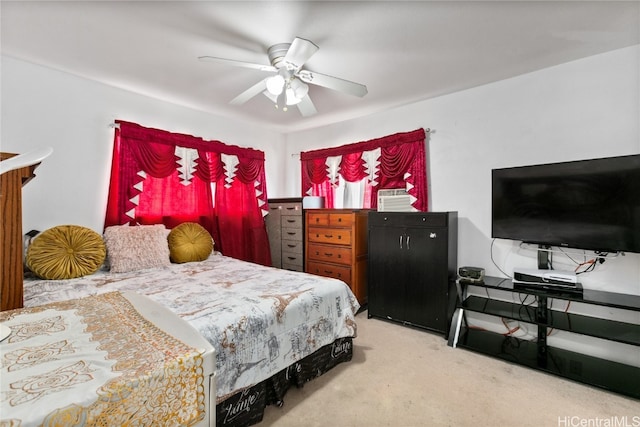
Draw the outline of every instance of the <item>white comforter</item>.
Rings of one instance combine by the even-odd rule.
[[[113,291],[133,291],[147,296],[165,306],[186,320],[202,334],[216,349],[217,397],[218,403],[236,391],[260,382],[338,338],[356,336],[355,314],[359,308],[358,302],[346,284],[338,280],[248,263],[214,253],[208,260],[196,263],[174,264],[170,267],[118,274],[102,271],[82,278],[58,281],[26,278],[24,285],[25,307]]]

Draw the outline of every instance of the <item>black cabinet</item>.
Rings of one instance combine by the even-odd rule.
[[[455,297],[455,286],[457,263],[457,212],[370,212],[368,221],[369,257],[368,279],[368,316],[386,319],[447,334],[451,309],[451,297]]]

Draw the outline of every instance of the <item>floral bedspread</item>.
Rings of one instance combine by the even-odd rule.
[[[24,289],[25,306],[31,307],[46,303],[119,290],[133,291],[144,295],[167,307],[191,324],[216,349],[216,367],[217,403],[241,389],[257,384],[338,338],[356,336],[355,315],[360,306],[347,284],[338,280],[249,263],[213,253],[207,261],[172,265],[168,267],[118,274],[102,271],[78,279],[51,281],[25,278]]]
[[[204,418],[205,398],[202,358],[199,352],[166,333],[140,315],[129,301],[117,291],[97,296],[48,304],[38,307],[0,312],[0,321],[11,329],[10,336],[0,343],[0,426],[127,425],[191,425]]]

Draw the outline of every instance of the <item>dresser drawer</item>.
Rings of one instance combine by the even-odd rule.
[[[328,213],[324,212],[314,213],[308,211],[308,224],[313,225],[339,227],[350,227],[353,222],[353,215],[350,213]]]
[[[321,276],[335,278],[343,281],[349,285],[351,284],[351,268],[349,267],[326,263],[309,261],[307,264],[308,269],[307,272]]]
[[[307,211],[307,222],[309,226],[315,225],[322,226],[328,226],[329,224],[329,214],[327,213],[314,213],[310,211]]]
[[[287,270],[294,271],[302,272],[304,271],[302,263],[298,264],[291,264],[283,261],[282,266],[282,268]]]
[[[283,216],[302,216],[302,212],[303,212],[301,203],[285,203],[281,205],[280,204],[281,214]]]
[[[282,253],[282,264],[285,265],[295,265],[300,266],[301,269],[303,267],[304,261],[303,257],[301,253],[283,252]]]
[[[342,227],[340,226],[349,227],[353,224],[353,215],[350,213],[333,213],[329,215],[329,226],[336,227]]]
[[[285,227],[289,228],[295,228],[302,229],[302,216],[300,215],[282,215],[281,218],[281,225],[284,229]]]
[[[287,239],[281,241],[281,250],[283,254],[286,253],[302,254],[304,245],[302,241],[290,240],[285,240]]]
[[[287,228],[283,227],[282,229],[281,236],[282,241],[284,242],[288,240],[302,242],[303,240],[303,231],[300,229],[291,228]]]
[[[317,227],[309,227],[308,234],[308,240],[311,242],[344,245],[351,245],[351,229],[345,229],[325,228]]]
[[[307,251],[308,258],[316,261],[320,261],[350,265],[352,260],[352,252],[351,248],[347,247],[334,246],[330,245],[309,244]]]

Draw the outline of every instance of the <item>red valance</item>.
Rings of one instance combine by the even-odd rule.
[[[176,133],[158,129],[144,127],[137,124],[120,120],[114,120],[121,132],[131,140],[137,140],[143,142],[150,142],[199,149],[208,152],[214,152],[264,160],[264,152],[259,150],[231,145],[215,140],[205,140],[200,137],[196,137],[191,135]]]
[[[300,152],[300,160],[306,160],[330,157],[366,151],[370,151],[379,147],[387,147],[400,144],[419,142],[424,142],[426,134],[423,128],[408,132],[399,133],[375,139],[353,143],[335,147],[304,152]]]
[[[427,134],[424,129],[418,129],[410,132],[398,133],[384,137],[335,147],[300,153],[301,164],[302,196],[312,195],[325,197],[325,207],[334,208],[334,194],[328,194],[334,190],[331,185],[334,172],[348,182],[359,182],[368,177],[369,192],[363,207],[377,208],[377,195],[379,189],[394,188],[403,188],[415,199],[411,205],[418,211],[428,211],[428,205],[425,139]],[[339,163],[336,168],[338,157]]]

